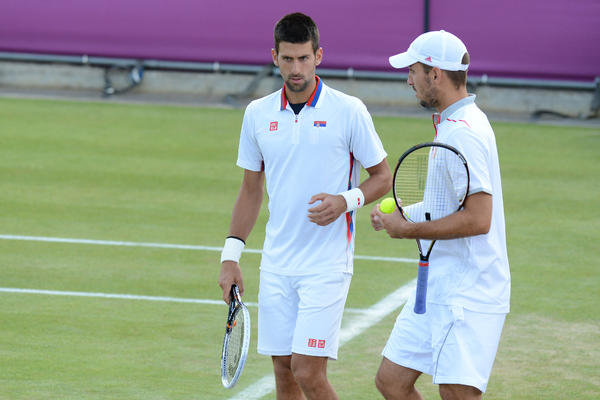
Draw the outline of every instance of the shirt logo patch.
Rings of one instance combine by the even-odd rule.
[[[317,127],[326,127],[327,123],[326,121],[314,121],[314,125],[312,126]]]
[[[278,121],[272,121],[274,122],[270,122],[270,129],[269,129],[271,132],[279,130],[278,129]]]

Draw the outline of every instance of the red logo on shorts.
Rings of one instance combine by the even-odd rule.
[[[278,121],[272,121],[274,122],[270,122],[270,131],[277,131],[278,129]]]
[[[309,338],[308,341],[308,347],[315,348],[319,347],[317,348],[323,349],[325,348],[326,340],[322,340],[320,339],[318,340],[313,338]]]

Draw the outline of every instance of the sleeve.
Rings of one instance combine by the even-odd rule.
[[[449,137],[453,138],[447,143],[458,149],[466,159],[469,171],[469,195],[481,192],[492,194],[492,187],[488,162],[492,158],[483,138],[480,137],[476,132],[469,128],[459,128]]]
[[[350,141],[350,150],[363,167],[368,168],[378,164],[386,158],[387,154],[384,149],[381,141],[375,129],[371,116],[366,107],[361,101],[357,99],[357,103],[351,118]]]
[[[253,171],[262,171],[263,159],[255,134],[255,125],[252,116],[253,112],[250,104],[245,111],[242,125],[238,150],[238,154],[237,165],[242,168]]]

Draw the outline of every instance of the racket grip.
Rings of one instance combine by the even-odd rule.
[[[416,295],[414,310],[415,314],[424,314],[426,310],[427,285],[429,268],[429,261],[420,261],[419,264],[417,280]]]

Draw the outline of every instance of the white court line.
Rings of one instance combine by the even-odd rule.
[[[393,312],[406,302],[410,293],[416,285],[416,279],[401,287],[372,306],[366,309],[364,314],[351,319],[349,323],[344,326],[340,334],[340,347],[371,327],[379,322],[388,315]],[[232,397],[228,400],[254,400],[259,399],[275,390],[275,380],[273,374],[269,374],[260,379]]]
[[[52,290],[47,290],[23,288],[16,288],[0,287],[0,293],[34,294],[66,296],[86,297],[99,298],[120,299],[133,300],[156,301],[169,302],[217,305],[224,305],[223,300],[196,299],[188,298],[179,298],[159,296],[132,295],[130,294],[119,294],[95,292],[62,291]],[[365,309],[347,308],[343,311],[350,313],[357,314],[362,314],[369,311]],[[249,307],[258,307],[258,304],[253,302],[243,302]]]
[[[33,294],[67,296],[88,297],[97,298],[120,299],[134,300],[155,301],[167,302],[188,303],[219,305],[226,305],[222,300],[194,299],[190,298],[180,298],[157,296],[134,295],[128,294],[117,294],[93,292],[62,291],[21,288],[14,288],[0,287],[0,292],[7,293]],[[257,307],[257,303],[244,303],[248,306]]]
[[[141,247],[160,248],[173,249],[194,250],[213,251],[218,252],[222,251],[222,247],[218,247],[190,245],[139,242],[115,241],[68,238],[45,237],[33,236],[11,235],[0,235],[0,239],[5,240],[38,241],[45,242],[62,243],[79,244],[102,245],[120,246]],[[369,256],[355,255],[354,259],[411,263],[418,263],[417,259],[400,258],[390,257]],[[262,250],[247,248],[243,252],[260,254]]]

